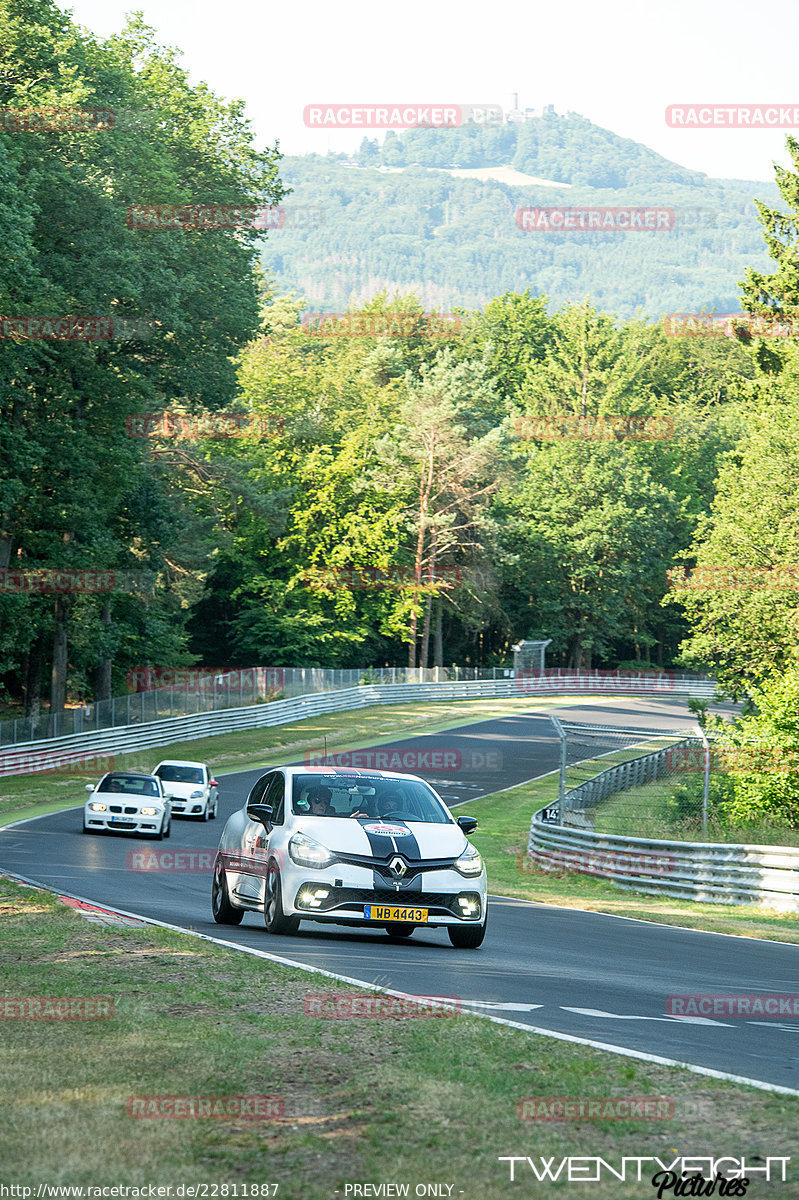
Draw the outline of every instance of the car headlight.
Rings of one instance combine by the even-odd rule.
[[[159,810],[154,807],[145,807],[140,810],[142,816],[155,816]]]
[[[334,861],[334,856],[324,845],[302,833],[298,832],[289,840],[288,851],[293,862],[300,866],[321,869],[331,865]]]
[[[89,803],[89,807],[90,811],[98,812],[102,812],[106,811],[106,805],[102,803],[97,802]]]
[[[467,877],[472,877],[480,875],[483,869],[483,865],[481,857],[476,848],[471,843],[467,843],[467,847],[455,863],[455,868],[463,875]]]
[[[203,790],[194,790],[190,795],[190,799],[202,799],[204,795]]]

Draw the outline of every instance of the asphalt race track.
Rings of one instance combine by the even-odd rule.
[[[709,934],[502,898],[492,898],[487,939],[478,951],[454,950],[444,930],[416,931],[408,943],[390,942],[383,932],[353,931],[304,923],[295,937],[268,937],[258,914],[247,914],[239,927],[216,926],[210,915],[210,870],[223,821],[242,804],[260,769],[220,777],[220,820],[206,824],[175,818],[170,840],[159,843],[122,835],[82,835],[80,809],[73,809],[0,830],[0,868],[92,901],[280,955],[291,960],[415,995],[456,997],[509,1020],[799,1090],[799,1019],[667,1018],[664,1006],[668,995],[747,995],[798,992],[799,946]],[[414,753],[417,766],[404,768],[429,779],[450,805],[463,803],[556,769],[559,747],[548,718],[532,711],[386,744],[390,749]],[[680,701],[600,697],[557,712],[561,718],[646,728],[693,728],[693,719]],[[181,869],[141,870],[142,853],[193,851],[178,858]],[[334,981],[309,976],[309,993],[336,989]],[[438,749],[449,770],[425,766],[425,755]]]

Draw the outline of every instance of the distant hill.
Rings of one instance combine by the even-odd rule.
[[[364,139],[358,155],[310,155],[284,158],[280,175],[295,190],[286,202],[287,225],[269,234],[262,259],[281,289],[303,294],[311,310],[337,311],[382,291],[415,291],[427,309],[477,308],[507,290],[548,294],[554,307],[589,297],[596,306],[626,319],[638,313],[653,320],[665,313],[702,310],[735,311],[740,307],[738,283],[748,266],[763,269],[769,265],[753,200],[777,201],[776,185],[742,180],[718,180],[675,164],[640,144],[601,128],[577,114],[546,113],[525,123],[389,132],[383,141]],[[518,209],[565,205],[571,208],[645,206],[674,209],[674,228],[657,232],[565,229],[561,232],[522,231],[515,220]]]

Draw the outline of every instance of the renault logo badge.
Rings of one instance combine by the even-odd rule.
[[[406,874],[407,870],[406,864],[402,858],[396,855],[389,864],[389,868],[394,875],[401,878]]]

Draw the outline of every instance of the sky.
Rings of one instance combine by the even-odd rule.
[[[279,143],[284,154],[353,150],[365,134],[306,128],[302,112],[307,104],[494,104],[509,110],[516,92],[523,107],[553,104],[558,112],[575,111],[613,132],[640,142],[677,163],[718,177],[773,181],[773,162],[791,166],[785,145],[786,130],[668,128],[664,111],[673,104],[765,104],[799,107],[797,57],[799,10],[796,0],[772,0],[767,9],[743,0],[672,0],[667,4],[614,0],[504,1],[403,0],[402,4],[363,0],[298,0],[283,4],[261,0],[75,0],[58,5],[102,38],[123,27],[126,12],[139,8],[162,42],[182,49],[182,62],[193,82],[205,81],[220,97],[244,97],[259,147]]]

